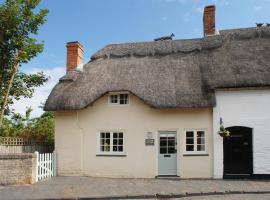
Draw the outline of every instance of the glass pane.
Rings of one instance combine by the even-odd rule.
[[[113,139],[113,145],[117,145],[117,139]]]
[[[118,134],[118,138],[123,138],[123,133],[121,132],[119,133]]]
[[[110,102],[113,103],[118,103],[118,95],[110,95]]]
[[[120,94],[120,104],[128,104],[128,94]]]
[[[162,139],[162,141],[160,138],[160,147],[167,147],[167,140]]]
[[[108,131],[105,136],[106,138],[110,138],[110,133]]]
[[[175,147],[168,147],[168,153],[175,153]]]
[[[106,139],[105,142],[106,145],[109,145],[110,143],[110,139]]]
[[[118,150],[119,152],[123,152],[123,146],[118,146]]]
[[[100,146],[100,151],[103,152],[104,150],[104,146]]]
[[[203,138],[197,138],[197,144],[205,144],[205,139]]]
[[[192,131],[187,131],[186,133],[186,137],[194,137],[194,132]]]
[[[105,140],[104,139],[100,139],[100,144],[103,145],[105,144]]]
[[[123,145],[123,139],[118,139],[118,143],[119,145]]]
[[[105,133],[102,132],[100,135],[101,138],[104,138],[105,137]]]
[[[197,137],[204,137],[204,131],[198,131],[197,133]]]
[[[118,136],[118,134],[117,133],[113,133],[113,138],[117,138]]]
[[[171,140],[168,140],[168,146],[175,146],[175,139]]]
[[[110,146],[105,144],[104,147],[104,151],[107,151],[105,152],[110,151]]]
[[[113,151],[116,152],[117,150],[117,146],[113,146]]]
[[[197,151],[205,151],[205,145],[197,145]]]
[[[194,145],[186,145],[186,151],[194,151]]]
[[[186,144],[194,144],[194,139],[192,138],[187,138],[186,140]]]
[[[166,147],[164,148],[160,147],[160,154],[166,154],[167,152],[167,148]]]

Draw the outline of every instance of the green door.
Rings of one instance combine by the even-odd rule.
[[[176,135],[177,135],[175,131],[160,131],[159,134],[159,146],[158,165],[158,175],[162,176],[166,176],[177,175],[177,139]]]

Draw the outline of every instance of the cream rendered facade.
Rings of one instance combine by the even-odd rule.
[[[130,93],[130,101],[129,105],[108,105],[108,94],[97,100],[93,105],[81,110],[75,111],[61,111],[56,112],[56,116],[55,127],[56,131],[55,146],[58,159],[58,175],[76,176],[82,175],[100,177],[121,177],[144,178],[152,178],[158,175],[158,154],[159,150],[158,137],[158,131],[177,131],[177,175],[183,178],[209,178],[213,177],[213,153],[212,108],[196,109],[158,109],[152,108],[135,96]],[[124,152],[125,156],[98,156],[98,134],[102,131],[124,131]],[[185,130],[204,130],[206,135],[206,154],[202,155],[185,155]],[[152,146],[145,146],[145,140],[147,137],[147,132],[151,132],[156,143]]]

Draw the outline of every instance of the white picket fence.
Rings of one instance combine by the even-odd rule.
[[[56,176],[56,154],[55,152],[51,153],[46,153],[40,154],[40,153],[36,151],[35,153],[37,156],[36,173],[36,181],[38,181],[55,176]]]

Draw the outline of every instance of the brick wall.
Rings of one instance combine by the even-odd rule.
[[[30,184],[35,182],[36,170],[36,155],[34,154],[29,153],[26,153],[22,154],[0,154],[0,185],[17,184]]]

